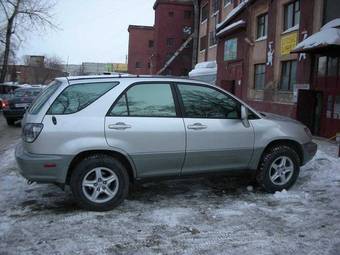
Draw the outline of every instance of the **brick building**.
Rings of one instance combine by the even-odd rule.
[[[329,137],[340,131],[340,113],[339,52],[335,46],[314,53],[303,51],[292,53],[297,44],[317,32],[329,21],[340,16],[340,7],[332,0],[244,0],[240,2],[229,1],[232,8],[216,26],[217,48],[217,84],[238,96],[260,111],[268,111],[296,118],[308,126],[314,134]],[[210,60],[209,53],[205,53],[205,60]],[[201,15],[205,13],[201,6]],[[198,54],[201,60],[202,50]]]
[[[128,73],[135,74],[158,74],[161,70],[161,74],[176,75],[180,76],[188,74],[192,66],[192,49],[190,44],[183,45],[189,38],[192,33],[193,21],[193,8],[191,0],[157,0],[154,5],[155,15],[155,22],[153,27],[130,25],[128,30],[129,34]],[[171,58],[176,55],[177,57]]]
[[[152,69],[151,62],[154,49],[154,27],[148,26],[144,26],[130,25],[128,29],[129,35],[128,61],[128,73],[133,74],[152,74]]]

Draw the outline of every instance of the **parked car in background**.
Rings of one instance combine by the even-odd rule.
[[[55,183],[60,186],[69,185],[77,203],[86,209],[101,211],[114,208],[127,196],[130,182],[151,177],[172,176],[180,176],[241,170],[249,170],[253,171],[259,184],[268,192],[280,191],[291,187],[298,178],[300,167],[313,158],[317,148],[307,127],[292,119],[270,114],[259,113],[231,94],[217,87],[207,83],[191,80],[166,77],[106,76],[58,78],[41,93],[28,110],[22,122],[23,129],[22,142],[16,148],[16,158],[22,175],[29,180],[44,183]]]
[[[1,84],[0,85],[0,109],[2,109],[4,105],[3,106],[4,102],[5,102],[10,99],[14,96],[14,91],[20,87],[19,85]]]
[[[8,125],[12,125],[17,121],[23,118],[24,114],[35,98],[39,95],[42,90],[42,88],[38,87],[27,87],[25,88],[20,88],[16,89],[13,95],[10,99],[6,100],[3,101],[3,114],[6,119]]]

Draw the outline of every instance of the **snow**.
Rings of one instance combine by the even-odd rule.
[[[233,23],[221,30],[216,34],[217,37],[232,29],[241,25],[244,25],[246,22],[244,20],[240,20],[238,21]]]
[[[329,22],[322,27],[321,30],[323,30],[331,28],[340,28],[340,18],[336,18],[338,19],[335,19]]]
[[[86,212],[77,208],[69,192],[64,192],[52,185],[27,185],[25,181],[17,172],[17,168],[13,156],[15,139],[12,145],[6,145],[0,155],[0,254],[61,254],[235,254],[259,254],[263,255],[280,254],[295,254],[304,255],[324,254],[335,255],[340,254],[340,160],[337,156],[337,146],[324,140],[317,139],[318,151],[314,159],[301,169],[300,176],[295,186],[291,190],[269,194],[262,192],[247,175],[206,177],[167,181],[160,181],[134,185],[128,198],[121,206],[109,212]],[[2,143],[4,138],[0,136]]]
[[[336,45],[340,46],[340,29],[339,29],[335,27],[339,27],[340,23],[340,19],[336,19],[328,23],[323,27],[322,27],[320,31],[310,36],[306,39],[301,42],[295,47],[294,51],[297,51],[305,49],[309,49],[319,47],[332,45]]]
[[[206,61],[208,62],[203,62],[196,64],[194,69],[190,72],[189,73],[189,77],[193,77],[205,75],[216,75],[217,73],[217,65],[216,61]]]
[[[294,26],[285,30],[282,34],[290,33],[291,32],[295,31],[299,29],[299,24],[298,24]]]
[[[246,6],[249,1],[250,0],[245,0],[241,3],[230,12],[222,22],[216,25],[216,28],[217,30],[223,26],[235,16]]]

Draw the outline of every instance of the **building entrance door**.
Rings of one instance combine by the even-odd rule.
[[[322,109],[323,102],[322,101],[323,97],[322,92],[310,90],[299,90],[297,108],[297,119],[309,128],[314,135],[320,135],[320,128]]]

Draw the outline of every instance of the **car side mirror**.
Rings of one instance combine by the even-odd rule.
[[[248,110],[243,104],[241,107],[241,120],[243,124],[246,128],[250,127],[250,124],[248,118]]]

